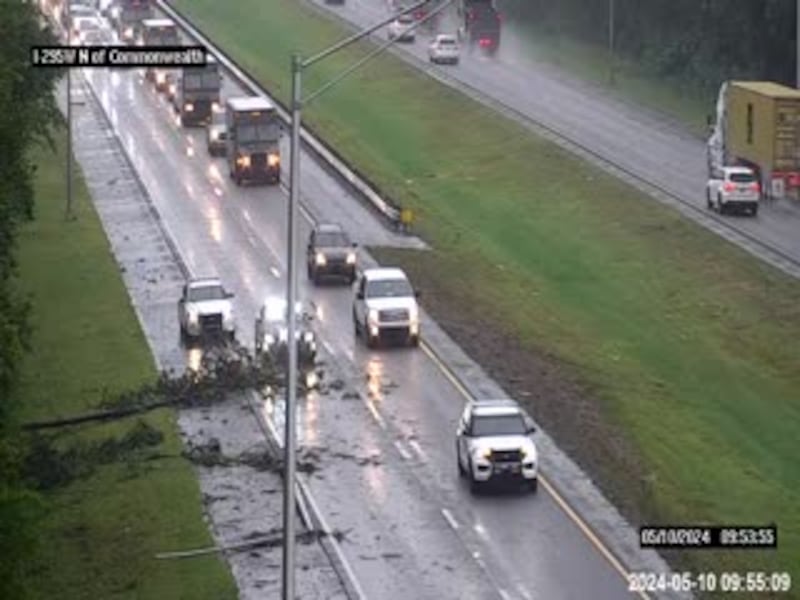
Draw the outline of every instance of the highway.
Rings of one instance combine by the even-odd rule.
[[[575,80],[553,68],[534,61],[521,38],[523,34],[511,21],[504,21],[500,48],[494,56],[464,48],[459,66],[433,66],[428,63],[427,45],[435,32],[456,32],[455,8],[441,17],[437,29],[421,27],[413,44],[395,45],[398,54],[416,57],[415,65],[457,84],[462,91],[477,90],[482,97],[495,101],[532,125],[539,125],[579,146],[609,165],[616,176],[622,171],[626,179],[647,182],[650,193],[671,196],[705,213],[705,184],[707,179],[705,143],[662,115],[616,98],[597,86]],[[800,204],[785,201],[763,207],[757,219],[730,217],[707,219],[694,210],[688,214],[717,233],[726,228],[742,233],[746,248],[765,258],[769,248],[776,253],[771,258],[782,263],[793,262],[793,274],[800,265]],[[391,14],[387,0],[347,0],[341,5],[328,5],[322,0],[312,0],[320,8],[360,27],[370,25]],[[376,38],[386,39],[386,31],[379,31]]]
[[[318,306],[317,330],[323,345],[324,381],[344,383],[301,398],[298,420],[301,448],[318,456],[319,469],[306,480],[329,526],[347,533],[341,547],[368,598],[393,599],[499,598],[612,599],[629,597],[626,581],[544,488],[537,494],[492,494],[474,497],[456,473],[454,430],[466,397],[441,368],[422,348],[369,351],[354,337],[351,318],[352,293],[350,287],[311,287],[301,266],[300,295]],[[86,71],[86,75],[191,273],[196,276],[219,274],[234,293],[241,342],[252,347],[253,321],[259,303],[268,295],[282,296],[285,290],[287,197],[279,187],[237,188],[228,177],[224,159],[211,159],[205,149],[204,129],[182,130],[166,101],[159,97],[138,71]],[[298,252],[301,262],[310,219],[341,222],[360,245],[418,245],[413,239],[393,236],[330,175],[303,154],[301,177],[304,207]],[[158,344],[178,344],[177,318],[173,335],[160,336]],[[264,406],[280,428],[282,406]],[[243,93],[226,77],[224,95]],[[282,155],[289,157],[285,138]]]

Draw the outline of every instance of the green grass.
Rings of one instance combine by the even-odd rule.
[[[422,279],[426,297],[449,297],[474,310],[485,324],[513,332],[529,347],[554,353],[589,388],[604,414],[633,444],[652,482],[649,496],[636,499],[644,513],[671,522],[779,522],[782,548],[776,553],[693,554],[694,566],[796,567],[800,548],[800,470],[796,464],[800,421],[800,286],[627,186],[386,55],[313,104],[303,118],[384,191],[416,211],[419,231],[437,250],[405,257],[401,262]],[[309,55],[345,35],[345,30],[290,0],[239,0],[237,12],[214,0],[177,0],[176,4],[280,98],[287,100],[290,51],[300,50]],[[363,46],[332,57],[304,77],[304,88],[310,92],[366,52]],[[618,485],[612,465],[607,485]]]
[[[514,30],[525,56],[557,67],[577,78],[600,86],[614,96],[661,112],[684,124],[693,133],[704,138],[707,134],[706,115],[714,113],[715,95],[703,91],[697,87],[672,79],[654,76],[640,63],[618,54],[614,61],[614,82],[610,82],[611,67],[612,61],[607,47],[580,41],[568,36],[546,31],[512,15],[509,19],[507,27]]]
[[[166,436],[156,451],[165,457],[137,465],[114,463],[100,467],[94,474],[45,494],[46,516],[38,533],[39,547],[27,575],[33,598],[86,599],[136,598],[143,599],[209,599],[236,598],[236,588],[226,565],[215,557],[178,561],[158,561],[154,556],[158,552],[213,544],[202,517],[199,488],[190,464],[183,459],[173,411],[161,410],[144,418]],[[104,394],[134,388],[155,376],[155,366],[102,228],[81,178],[76,178],[76,221],[64,221],[64,139],[59,135],[56,155],[46,148],[37,151],[36,220],[22,229],[19,254],[22,289],[32,297],[34,332],[31,353],[25,358],[20,396],[25,421],[77,414],[95,408]],[[136,423],[133,418],[111,424],[67,430],[57,441],[62,448],[84,441],[123,435]]]

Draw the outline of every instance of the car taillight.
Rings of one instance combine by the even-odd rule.
[[[491,39],[487,38],[481,38],[479,41],[479,45],[482,47],[487,47],[491,45]]]
[[[754,182],[751,184],[751,188],[754,192],[759,193],[760,193],[760,185],[758,182]]]
[[[724,191],[728,192],[732,192],[736,189],[736,185],[734,183],[730,182],[726,182],[723,186]]]

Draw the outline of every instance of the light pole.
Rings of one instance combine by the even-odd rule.
[[[609,81],[612,86],[615,82],[615,50],[614,46],[615,24],[615,0],[609,0],[608,14],[609,22],[608,42],[609,46],[610,67],[609,68]]]
[[[796,86],[800,89],[800,0],[798,0],[796,4]]]
[[[67,192],[65,217],[68,221],[73,216],[72,209],[72,119],[71,68],[67,67],[67,135],[66,160]],[[71,34],[72,28],[70,6],[70,0],[65,0],[67,20],[67,45],[71,47]]]
[[[294,564],[295,558],[295,483],[297,360],[297,344],[295,338],[295,306],[297,294],[297,268],[295,254],[298,215],[301,114],[302,108],[374,57],[385,50],[396,41],[391,39],[369,53],[304,99],[301,96],[303,70],[346,47],[360,40],[395,20],[398,16],[409,13],[429,3],[432,0],[424,0],[368,28],[350,36],[305,60],[297,53],[293,54],[291,62],[292,82],[291,117],[290,180],[288,216],[288,252],[287,303],[289,312],[288,325],[288,361],[287,392],[285,413],[284,462],[282,600],[295,600]],[[415,29],[450,5],[455,0],[447,0],[422,19],[406,29]]]

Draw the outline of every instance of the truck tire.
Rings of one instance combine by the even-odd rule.
[[[706,194],[707,208],[709,209],[713,209],[713,204],[711,200],[711,195],[709,190],[706,190]]]
[[[722,215],[726,214],[726,209],[722,201],[720,196],[718,196],[717,201],[717,208],[720,215]]]
[[[753,204],[750,211],[753,217],[756,217],[758,213],[758,208],[759,210],[758,204]]]

